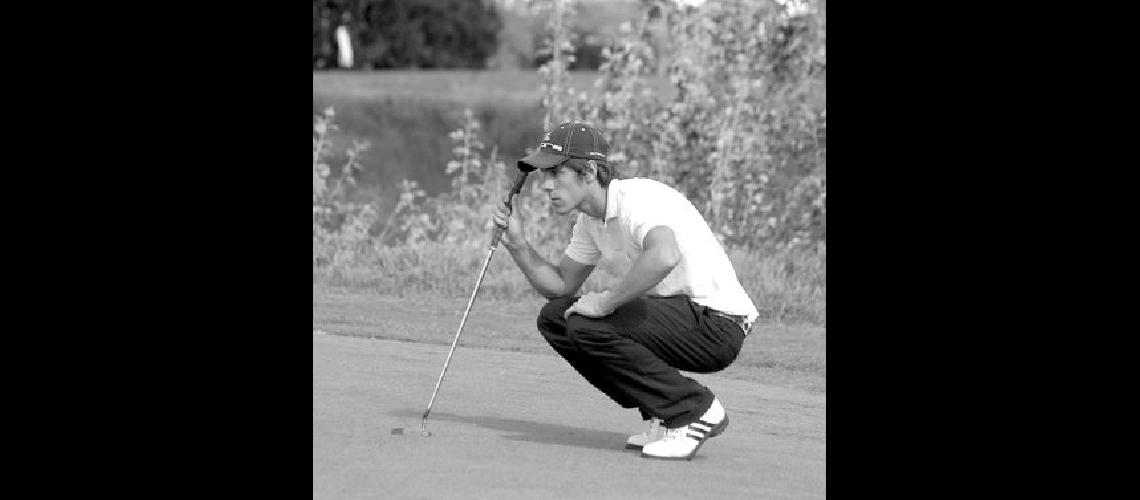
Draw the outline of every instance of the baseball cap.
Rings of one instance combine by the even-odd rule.
[[[538,169],[546,169],[556,166],[569,158],[592,159],[606,162],[608,154],[609,147],[606,141],[598,131],[588,124],[580,122],[566,122],[559,125],[554,129],[545,133],[537,149],[531,154],[517,162],[517,167],[524,172],[528,172]]]

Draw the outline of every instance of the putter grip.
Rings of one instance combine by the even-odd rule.
[[[512,204],[512,197],[520,192],[525,181],[529,173],[524,171],[520,170],[516,176],[515,182],[506,196],[504,202],[508,207],[513,209]],[[502,235],[503,228],[496,226],[493,233],[491,244],[491,248],[495,248],[498,244]]]
[[[517,175],[514,184],[508,193],[506,197],[505,202],[510,208],[511,205],[511,199],[514,195],[519,193],[523,185],[528,174],[528,172],[522,171],[520,170]]]

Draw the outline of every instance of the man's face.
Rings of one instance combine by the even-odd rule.
[[[550,199],[553,209],[560,215],[567,215],[580,205],[586,196],[587,182],[575,171],[564,164],[554,168],[542,170],[543,178],[541,187]]]

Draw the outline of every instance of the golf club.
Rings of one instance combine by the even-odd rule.
[[[464,326],[472,307],[489,264],[502,235],[503,228],[496,225],[494,229],[489,249],[479,274],[473,291],[465,310],[446,359],[422,419],[421,426],[421,436],[426,437],[431,436],[431,432],[426,429],[426,421],[429,415],[453,355]],[[508,193],[505,200],[506,205],[511,208],[511,198],[520,191],[529,172],[521,170],[517,174],[514,184]],[[394,429],[393,434],[397,434]]]

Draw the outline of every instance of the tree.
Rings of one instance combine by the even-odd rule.
[[[655,178],[678,188],[701,210],[718,236],[729,246],[791,247],[825,242],[826,216],[826,26],[823,0],[792,2],[784,0],[706,0],[700,8],[684,7],[671,0],[643,0],[644,13],[637,25],[624,27],[616,43],[604,48],[596,86],[601,92],[601,99],[580,99],[576,90],[565,88],[563,71],[569,58],[542,67],[544,107],[556,120],[581,119],[602,126],[611,146],[611,161],[625,174]],[[647,85],[647,78],[662,71],[676,89],[673,97],[664,100]],[[664,23],[666,44],[655,48],[653,24]],[[565,22],[552,24],[551,39],[565,39]]]
[[[359,36],[361,45],[360,56],[363,63],[375,68],[484,68],[487,60],[498,48],[498,33],[503,23],[497,11],[484,0],[360,0],[359,5]]]
[[[333,37],[337,26],[346,19],[358,67],[373,68],[484,68],[487,60],[498,48],[498,34],[503,24],[500,14],[485,0],[314,0],[314,58],[313,69],[336,67],[336,44]]]

